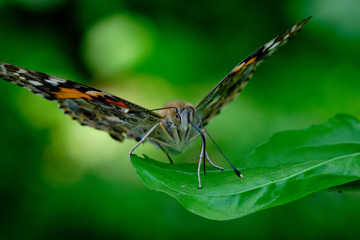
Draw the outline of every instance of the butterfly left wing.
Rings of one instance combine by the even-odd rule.
[[[81,124],[93,127],[107,132],[115,139],[119,141],[124,141],[125,135],[130,138],[134,138],[139,141],[149,129],[161,120],[161,116],[147,109],[113,95],[91,87],[54,76],[22,68],[6,63],[0,63],[0,77],[27,89],[32,92],[52,101],[58,102],[59,106],[63,111]]]
[[[258,49],[241,62],[226,76],[197,104],[196,109],[197,116],[201,119],[203,125],[205,125],[222,110],[223,107],[238,96],[242,89],[246,86],[254,71],[261,61],[271,54],[279,47],[284,44],[297,33],[300,31],[304,24],[306,24],[311,17],[308,17],[295,25],[286,31],[270,41]]]

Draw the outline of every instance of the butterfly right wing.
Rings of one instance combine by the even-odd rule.
[[[263,60],[274,52],[278,48],[284,44],[296,34],[300,31],[303,26],[307,23],[310,17],[308,17],[287,30],[258,49],[241,62],[223,79],[200,101],[196,107],[197,116],[201,119],[203,125],[205,125],[222,110],[223,107],[236,98],[248,82],[256,68]]]
[[[0,63],[0,77],[7,81],[11,82],[24,88],[49,100],[57,102],[63,111],[81,124],[108,132],[113,138],[119,141],[123,141],[125,137],[134,138],[139,141],[149,129],[161,120],[161,116],[147,109],[113,95],[91,87],[54,76],[22,68],[6,63]]]

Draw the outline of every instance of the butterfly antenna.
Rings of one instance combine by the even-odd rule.
[[[152,109],[149,111],[154,111],[166,109],[171,109],[172,108],[176,109],[176,107],[163,107],[165,108],[160,108]]]
[[[208,132],[204,127],[202,123],[196,114],[195,115],[194,113],[195,117],[200,124],[202,131],[201,129],[201,133],[203,130],[211,140],[218,150],[226,160],[232,168],[233,170],[239,178],[242,178],[243,176],[233,165],[230,161],[221,150],[215,142],[214,140]]]
[[[226,160],[232,168],[234,172],[235,172],[238,177],[242,178],[243,176],[233,165],[230,161],[221,150],[215,142],[208,132],[204,127],[203,129],[208,136],[211,140],[218,150]]]

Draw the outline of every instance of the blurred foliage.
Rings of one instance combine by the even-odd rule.
[[[196,104],[211,88],[239,62],[259,46],[307,16],[314,16],[299,35],[262,64],[241,96],[227,107],[207,128],[229,159],[245,155],[276,131],[301,128],[314,123],[324,121],[340,111],[360,117],[359,106],[360,70],[358,62],[360,34],[358,9],[360,4],[356,0],[334,1],[316,0],[272,1],[129,1],[105,0],[101,1],[71,0],[0,0],[0,43],[1,61],[63,77],[103,89],[148,108],[156,108],[168,101],[179,98]],[[56,105],[4,81],[0,81],[0,154],[0,180],[1,208],[0,239],[63,239],[192,238],[301,238],[313,239],[328,238],[355,239],[359,234],[358,224],[359,220],[358,193],[318,193],[302,200],[236,220],[221,222],[207,220],[190,213],[168,196],[147,190],[137,177],[127,157],[127,153],[135,141],[127,141],[121,144],[111,139],[107,134],[79,125],[57,109]],[[192,148],[175,158],[176,162],[198,158],[200,144],[197,140]],[[155,159],[166,159],[161,152],[148,144],[136,150],[138,154],[145,153]],[[209,153],[216,163],[223,164],[215,147],[209,146]]]

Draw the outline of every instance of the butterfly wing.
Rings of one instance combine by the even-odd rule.
[[[300,31],[304,24],[306,24],[310,18],[310,17],[298,23],[286,31],[270,41],[258,49],[241,62],[226,76],[197,104],[196,109],[197,116],[201,119],[204,126],[223,109],[222,108],[237,97],[240,92],[244,88],[251,77],[254,71],[261,61],[271,54],[279,47],[284,44],[297,33]]]
[[[161,116],[147,109],[115,96],[97,89],[71,81],[46,74],[18,67],[10,64],[0,63],[0,77],[27,89],[32,92],[52,101],[58,102],[59,106],[65,113],[70,115],[73,119],[78,121],[82,125],[90,126],[108,132],[115,140],[123,141],[125,137],[124,134],[128,137],[140,140],[145,133],[154,125],[161,120]]]

